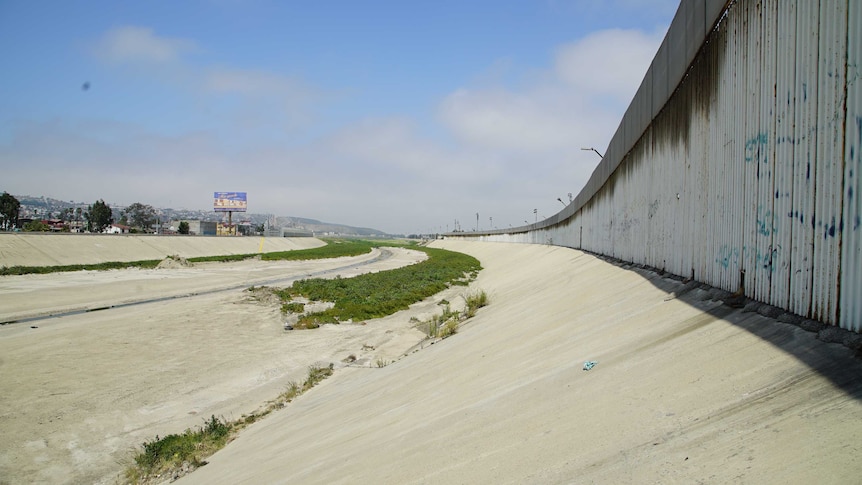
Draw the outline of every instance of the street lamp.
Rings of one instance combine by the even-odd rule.
[[[558,197],[557,200],[562,204],[565,208],[566,204],[562,199]]]
[[[590,148],[581,148],[581,150],[588,151],[592,151],[596,153],[599,157],[603,159],[604,157],[603,155],[594,148],[592,147],[588,147]]]

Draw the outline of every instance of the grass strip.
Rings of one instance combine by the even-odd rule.
[[[43,274],[89,270],[93,270],[102,271],[107,270],[132,268],[151,269],[156,267],[162,260],[139,260],[141,261],[123,262],[107,262],[91,264],[57,265],[59,266],[22,266],[0,267],[0,276],[20,275],[29,274]]]
[[[440,249],[415,246],[411,249],[425,252],[429,256],[425,261],[404,267],[376,273],[369,273],[350,278],[321,279],[317,278],[296,281],[291,287],[274,292],[286,303],[300,295],[313,301],[325,301],[334,303],[334,308],[301,316],[294,328],[316,328],[321,324],[352,320],[363,320],[383,317],[404,309],[453,285],[466,285],[473,280],[481,269],[479,261],[466,254]]]
[[[261,256],[261,260],[301,260],[324,259],[343,257],[357,256],[371,252],[374,247],[378,247],[382,245],[398,245],[398,243],[391,241],[371,241],[356,239],[321,239],[328,244],[324,246],[302,250],[274,252],[266,253]]]

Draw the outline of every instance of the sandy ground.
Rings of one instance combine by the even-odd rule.
[[[141,442],[199,425],[212,415],[233,419],[253,411],[281,393],[290,381],[304,381],[309,364],[334,362],[340,368],[343,359],[352,354],[358,359],[353,365],[374,366],[378,360],[392,361],[424,337],[412,324],[406,312],[371,324],[329,325],[315,331],[284,331],[278,305],[255,302],[245,287],[264,284],[286,287],[291,280],[311,275],[344,276],[393,268],[424,259],[424,253],[391,248],[358,257],[306,262],[270,262],[208,263],[178,269],[91,271],[42,275],[0,277],[0,322],[57,312],[136,302],[146,303],[0,326],[0,483],[113,483]],[[437,308],[432,300],[416,306],[411,314],[430,316]],[[193,295],[156,302],[152,299]]]
[[[142,441],[200,424],[210,416],[239,417],[275,397],[291,381],[303,380],[311,363],[335,363],[335,374],[294,402],[251,426],[203,467],[178,482],[207,484],[268,483],[857,483],[862,469],[862,365],[845,346],[822,343],[800,328],[724,305],[710,292],[647,272],[622,268],[575,250],[545,246],[443,241],[434,245],[475,255],[485,268],[471,288],[486,290],[492,302],[453,337],[423,348],[411,348],[423,337],[409,322],[410,314],[425,318],[439,311],[439,298],[457,301],[461,287],[389,318],[360,325],[325,326],[317,331],[284,332],[277,308],[254,302],[240,289],[3,326],[0,332],[0,483],[111,483]],[[0,308],[5,318],[191,292],[326,271],[349,276],[340,266],[355,260],[297,267],[251,262],[184,269],[0,278]],[[410,262],[411,254],[402,253],[371,266],[380,269]],[[346,366],[342,360],[353,353],[361,366]],[[592,371],[581,370],[586,360],[598,361]],[[374,365],[378,360],[395,361],[382,369]]]
[[[622,268],[577,251],[557,247],[445,241],[434,245],[473,254],[485,267],[475,285],[487,291],[492,301],[454,337],[413,353],[384,368],[344,368],[286,408],[251,426],[203,467],[178,481],[184,484],[335,483],[752,483],[858,483],[862,466],[862,365],[847,347],[818,341],[811,332],[714,301],[715,292],[639,270]],[[589,372],[582,369],[587,360],[599,362]]]
[[[121,235],[58,233],[20,233],[0,232],[0,267],[25,266],[44,266],[78,264],[91,264],[112,261],[160,260],[172,254],[186,258],[204,256],[285,251],[318,247],[326,244],[317,238],[286,238],[203,236]]]

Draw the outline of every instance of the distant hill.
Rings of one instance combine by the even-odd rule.
[[[317,220],[297,217],[276,217],[277,225],[281,227],[306,229],[319,233],[329,233],[364,236],[375,236],[380,237],[388,235],[381,231],[370,228],[356,227],[333,223],[322,222]]]
[[[286,228],[293,228],[323,233],[372,237],[383,237],[388,235],[384,232],[373,228],[357,227],[336,223],[324,222],[313,219],[290,216],[274,216],[275,226]],[[21,204],[21,217],[40,217],[45,218],[58,217],[63,210],[69,208],[80,208],[84,210],[95,201],[85,202],[59,200],[44,196],[14,195]],[[177,220],[193,220],[216,221],[222,220],[223,216],[210,210],[194,210],[153,207],[159,212],[162,221]],[[273,214],[235,213],[233,217],[234,222],[245,220],[250,221],[254,226],[268,222],[273,223]],[[106,201],[113,210],[115,219],[119,219],[121,210],[126,206],[119,206]]]

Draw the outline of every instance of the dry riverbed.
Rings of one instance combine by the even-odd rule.
[[[356,359],[350,366],[366,366],[369,372],[377,371],[377,363],[395,360],[425,337],[410,320],[411,316],[425,319],[440,311],[436,303],[441,298],[455,299],[466,290],[461,286],[386,319],[325,326],[313,331],[285,331],[278,303],[260,301],[244,288],[264,284],[287,286],[292,279],[320,274],[347,277],[363,272],[386,270],[424,260],[425,253],[389,247],[390,257],[381,259],[380,249],[369,255],[320,261],[211,263],[155,270],[122,270],[0,277],[0,321],[21,320],[0,327],[0,479],[0,483],[113,483],[143,441],[200,425],[212,415],[232,420],[255,410],[283,391],[290,381],[303,381],[310,365],[333,363],[338,369],[351,354]],[[132,302],[144,303],[27,322],[22,319],[39,315],[98,308]]]

